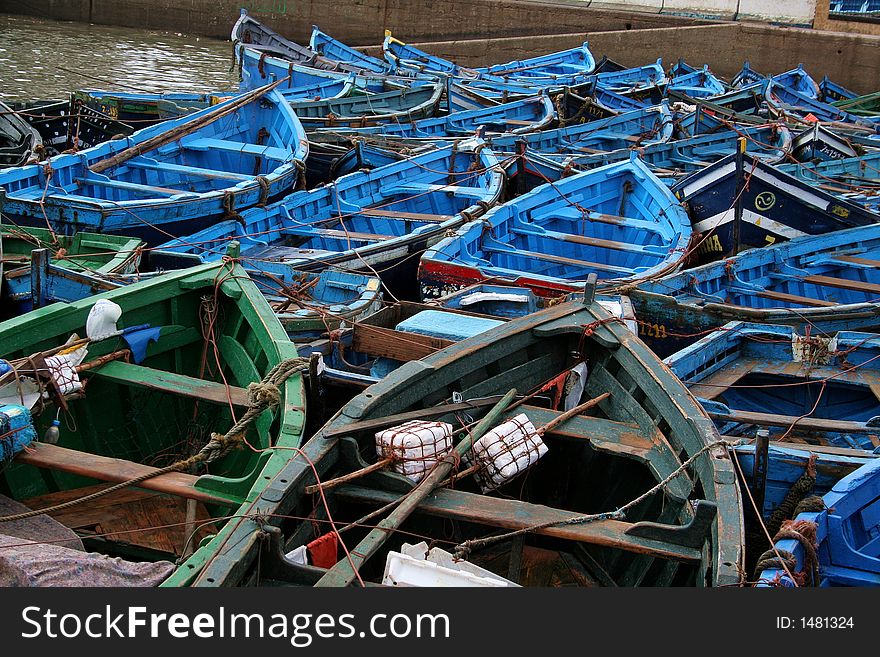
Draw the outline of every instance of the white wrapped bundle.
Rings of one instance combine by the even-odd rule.
[[[547,452],[547,448],[526,414],[522,413],[504,422],[488,432],[473,445],[473,457],[481,467],[477,478],[484,492],[498,487],[525,471]]]
[[[439,459],[446,455],[452,448],[452,426],[446,422],[415,420],[379,432],[375,435],[377,452],[380,458],[393,458],[392,470],[406,476],[416,482],[420,481],[426,473],[432,469]]]

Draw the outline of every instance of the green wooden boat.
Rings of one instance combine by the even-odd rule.
[[[880,116],[880,92],[875,92],[870,94],[859,96],[855,98],[839,100],[831,103],[833,106],[855,115],[870,117],[875,117]]]
[[[81,273],[100,278],[108,274],[129,274],[135,272],[140,262],[144,241],[130,237],[81,232],[71,236],[51,233],[48,229],[2,224],[0,228],[0,242],[2,246],[2,271],[5,289],[3,295],[4,307],[0,317],[18,314],[55,301],[75,300],[82,297],[83,281],[71,274]],[[46,266],[51,262],[51,273],[60,280],[50,280],[32,273],[32,252],[45,249]]]
[[[733,466],[709,420],[686,389],[628,329],[596,303],[588,289],[588,302],[573,301],[512,321],[403,366],[357,396],[317,432],[249,508],[248,516],[229,522],[229,539],[192,583],[204,586],[251,584],[346,585],[382,581],[387,555],[407,542],[430,541],[450,551],[456,545],[471,546],[467,560],[522,585],[737,585],[743,550],[742,511]],[[459,428],[466,422],[475,439],[485,426],[524,412],[537,428],[562,418],[552,391],[537,394],[515,409],[508,405],[513,386],[522,394],[537,392],[585,361],[589,369],[583,396],[593,405],[588,414],[577,415],[543,433],[548,452],[530,469],[493,493],[483,493],[470,477],[416,487],[407,476],[390,471],[376,456],[375,433],[413,419],[446,421]],[[321,567],[310,550],[335,527],[347,547]],[[512,530],[529,530],[512,538],[480,547],[465,542]],[[565,523],[570,518],[611,511],[613,515]],[[450,459],[426,477],[444,478]],[[384,521],[378,508],[399,503]],[[634,505],[626,506],[654,488],[654,492]],[[309,560],[295,560],[304,547]],[[316,490],[316,471],[323,484]]]
[[[262,295],[240,266],[232,260],[164,275],[72,303],[57,303],[0,324],[0,357],[18,366],[0,376],[0,397],[21,390],[25,400],[37,381],[49,399],[28,399],[37,436],[42,436],[57,417],[60,421],[58,442],[35,442],[0,471],[0,492],[32,509],[44,509],[89,495],[111,483],[148,475],[145,480],[86,503],[50,512],[54,518],[81,536],[87,550],[134,561],[176,562],[197,547],[201,564],[213,548],[209,536],[223,533],[224,519],[259,495],[300,443],[304,417],[303,362]],[[123,311],[115,325],[124,331],[103,339],[89,318],[88,354],[76,368],[83,385],[78,389],[66,378],[46,374],[49,354],[72,352],[63,348],[73,333],[86,337],[87,319],[95,304],[113,301]],[[277,384],[279,404],[252,411],[254,418],[215,460],[204,459],[207,441],[227,432],[253,408],[250,383],[263,381],[278,365],[294,373]],[[192,559],[176,568],[172,579],[180,584],[197,572]],[[199,454],[195,466],[164,473],[163,468]],[[4,519],[0,517],[0,534],[4,534]]]

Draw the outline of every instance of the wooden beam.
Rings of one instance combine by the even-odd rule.
[[[140,387],[222,405],[229,405],[230,401],[234,407],[249,407],[247,389],[217,383],[120,361],[114,361],[85,372],[91,376],[98,376],[121,384]]]
[[[821,286],[830,287],[880,295],[880,284],[858,281],[823,275],[812,275],[803,277],[803,281]]]
[[[15,462],[31,465],[35,467],[63,472],[114,483],[120,483],[157,470],[156,468],[121,459],[92,454],[45,443],[35,442],[28,449],[21,452],[15,457]],[[222,504],[226,506],[238,506],[242,501],[235,499],[221,497],[215,494],[198,490],[194,487],[199,476],[174,472],[162,474],[140,482],[136,487],[212,504]]]
[[[832,420],[808,417],[800,418],[799,417],[739,410],[735,410],[728,414],[709,412],[709,416],[714,419],[764,426],[777,426],[788,427],[796,422],[796,428],[805,431],[823,431],[846,432],[863,434],[880,433],[880,429],[867,426],[862,422],[839,420]]]
[[[406,362],[423,358],[453,343],[446,339],[399,331],[392,329],[358,323],[353,327],[352,344],[352,350],[375,356],[385,357]]]
[[[759,366],[759,361],[752,359],[738,359],[699,382],[689,386],[690,392],[695,396],[710,400],[715,398],[724,393],[727,389]]]
[[[417,512],[513,530],[526,528],[550,521],[562,521],[581,514],[569,511],[514,500],[498,498],[448,489],[438,489],[431,494],[419,505]],[[553,526],[534,531],[538,535],[542,535],[632,552],[659,558],[695,563],[701,560],[701,550],[678,546],[626,534],[632,523],[610,520],[604,520],[591,523]],[[400,497],[394,493],[348,485],[339,488],[335,495],[339,499],[351,502],[380,505],[387,504]]]
[[[451,215],[445,215],[421,213],[387,210],[379,208],[367,208],[359,212],[362,216],[385,218],[409,221],[415,221],[427,223],[442,223],[451,219]]]
[[[756,292],[756,296],[780,301],[795,303],[808,306],[825,307],[829,307],[839,305],[837,303],[796,295],[769,290],[764,290]]]

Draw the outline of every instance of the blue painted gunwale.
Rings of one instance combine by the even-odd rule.
[[[393,122],[409,122],[437,115],[445,86],[441,81],[431,85],[426,85],[393,89],[382,93],[368,94],[336,99],[306,100],[292,102],[291,105],[304,127],[309,131],[319,127],[363,127]]]
[[[228,220],[196,233],[163,244],[152,256],[175,258],[178,263],[212,261],[222,258],[228,241],[237,240],[242,244],[242,258],[245,266],[283,278],[295,276],[299,271],[316,271],[335,265],[353,268],[382,265],[433,243],[443,234],[482,214],[500,199],[503,187],[503,174],[497,157],[477,139],[434,150],[366,172],[356,172],[311,190],[295,192],[276,204],[242,213],[242,222]],[[407,219],[381,215],[383,211],[432,215]],[[347,240],[346,231],[357,234]]]
[[[315,133],[340,134],[352,136],[367,135],[381,135],[387,137],[421,139],[425,138],[444,139],[472,136],[481,126],[486,132],[500,132],[518,134],[542,130],[550,125],[556,118],[555,108],[551,99],[546,94],[476,110],[459,112],[445,116],[418,120],[411,123],[393,123],[365,128],[324,128],[315,130]]]
[[[738,130],[704,135],[672,141],[648,144],[637,148],[639,158],[659,174],[672,177],[661,177],[670,185],[675,184],[677,178],[672,175],[701,169],[708,163],[714,162],[735,152],[738,139],[743,137],[748,140],[751,154],[768,163],[775,164],[783,160],[791,148],[792,134],[784,124],[772,124],[767,126],[746,127]],[[578,168],[587,169],[628,159],[631,149],[625,148],[591,155],[574,155],[567,162]]]
[[[663,361],[688,387],[716,423],[721,434],[729,436],[753,436],[756,429],[755,414],[777,422],[768,426],[772,440],[785,436],[795,439],[802,435],[817,443],[837,447],[873,450],[876,446],[871,435],[880,433],[869,421],[880,414],[880,401],[871,387],[880,383],[880,334],[843,331],[833,335],[810,338],[815,346],[802,360],[795,357],[793,345],[796,339],[805,340],[791,326],[767,325],[736,321],[729,323],[669,357]],[[813,420],[831,422],[822,426],[809,424]],[[788,430],[795,424],[793,433]]]
[[[777,165],[778,169],[802,180],[821,184],[831,181],[850,183],[858,187],[858,183],[876,184],[880,179],[880,151],[875,151],[856,157],[829,160],[816,163],[809,162],[801,163],[793,163]]]
[[[579,290],[590,273],[596,273],[600,280],[620,282],[653,275],[677,267],[684,255],[691,236],[690,220],[667,188],[634,156],[630,161],[590,170],[535,189],[491,210],[486,216],[463,226],[424,253],[419,264],[419,280],[423,298],[435,298],[476,283],[489,281],[531,289],[541,296],[553,296]]]
[[[313,26],[309,45],[312,50],[329,59],[356,65],[366,71],[381,75],[392,75],[398,73],[397,69],[386,61],[367,55],[334,38],[320,30],[317,26]],[[406,75],[406,71],[401,72]]]
[[[819,100],[826,103],[830,103],[857,98],[860,95],[829,79],[826,74],[819,83]]]
[[[207,225],[225,215],[229,208],[239,211],[289,192],[297,183],[309,150],[304,129],[285,99],[275,89],[265,93],[251,92],[251,100],[227,115],[155,149],[144,152],[102,173],[93,173],[89,167],[134,146],[223,111],[240,96],[182,118],[147,127],[125,138],[112,140],[78,153],[58,155],[41,164],[0,170],[0,185],[7,190],[4,212],[21,225],[45,226],[48,221],[57,232],[69,235],[82,230],[127,235],[155,244],[183,231]],[[265,144],[259,133],[265,128]]]
[[[698,69],[686,74],[677,76],[671,79],[669,83],[669,88],[685,94],[693,98],[704,98],[716,96],[726,93],[727,89],[725,85],[716,77],[710,71],[708,65],[704,65],[703,69]]]
[[[515,153],[517,143],[524,140],[530,151],[546,155],[578,155],[590,154],[596,151],[607,151],[665,142],[672,136],[673,128],[672,118],[667,105],[663,103],[658,106],[574,125],[517,136],[506,134],[490,137],[489,140],[494,150],[500,153]]]
[[[878,122],[869,117],[854,115],[827,103],[822,102],[803,94],[783,85],[778,85],[772,81],[767,87],[765,95],[766,101],[774,110],[783,115],[789,114],[801,119],[811,114],[820,121],[850,123],[861,126],[873,127]]]
[[[801,63],[794,69],[772,76],[764,75],[752,70],[747,60],[742,69],[733,79],[731,85],[735,88],[741,88],[754,83],[769,80],[792,91],[816,100],[820,97],[820,86],[803,68]]]
[[[735,319],[765,324],[783,324],[795,327],[801,333],[810,330],[824,335],[843,331],[880,331],[880,225],[871,225],[815,236],[806,236],[759,249],[751,249],[726,259],[640,283],[630,294],[639,318],[645,322],[642,338],[659,354],[665,356],[694,342],[696,338]],[[812,276],[827,276],[833,280],[808,279]]]

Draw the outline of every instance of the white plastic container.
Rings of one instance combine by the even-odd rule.
[[[392,471],[403,474],[415,482],[419,481],[432,469],[439,459],[446,455],[452,448],[452,425],[444,422],[419,420],[415,420],[379,432],[375,435],[377,452],[380,458],[393,458]]]
[[[504,422],[486,433],[473,445],[473,458],[481,467],[475,476],[485,492],[497,488],[526,470],[534,464],[547,452],[547,448],[526,414],[522,413]]]

